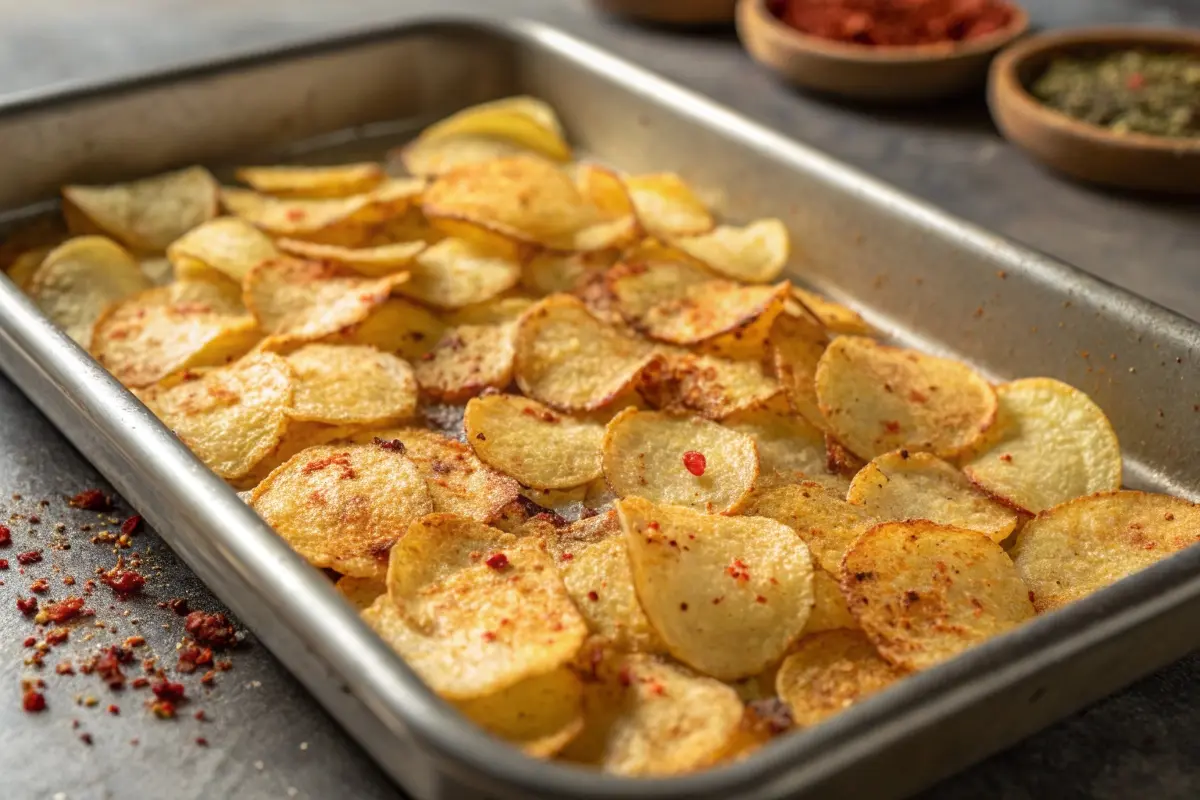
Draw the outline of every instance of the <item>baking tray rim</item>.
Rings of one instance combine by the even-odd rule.
[[[748,789],[805,761],[806,776],[792,776],[791,784],[815,781],[903,735],[914,714],[950,714],[983,695],[1138,626],[1200,594],[1200,552],[1198,548],[1177,555],[1069,607],[1037,619],[929,671],[914,676],[811,730],[780,738],[746,760],[687,776],[651,780],[619,777],[529,758],[484,734],[449,709],[327,586],[314,588],[318,605],[369,653],[381,651],[400,682],[401,702],[388,704],[416,738],[475,774],[552,795],[565,792],[593,797],[671,797]],[[521,19],[489,20],[447,14],[435,18],[325,36],[304,37],[290,42],[123,77],[76,81],[0,96],[0,119],[248,68],[336,52],[422,33],[471,33],[549,51],[632,92],[647,95],[728,135],[742,146],[770,149],[855,191],[936,228],[988,257],[1018,264],[1025,273],[1106,307],[1124,317],[1145,316],[1153,322],[1157,336],[1177,337],[1188,347],[1200,339],[1200,329],[1189,319],[1072,266],[1006,240],[808,146],[789,139],[698,94],[546,24]],[[40,369],[43,365],[30,349],[71,360],[88,373],[99,369],[88,355],[61,333],[5,278],[0,278],[0,300],[15,301],[31,325],[47,335],[44,346],[9,345]],[[205,469],[199,479],[219,487],[248,528],[258,528],[268,554],[312,573],[221,480]],[[79,379],[127,403],[133,396],[105,373]],[[189,467],[200,463],[181,444],[168,441],[169,455]],[[143,407],[133,410],[161,439],[174,437]],[[270,595],[250,583],[245,588],[274,606]],[[284,623],[303,640],[310,628]]]

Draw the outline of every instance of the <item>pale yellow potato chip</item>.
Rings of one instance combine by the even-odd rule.
[[[675,237],[702,234],[712,229],[715,223],[708,210],[682,178],[672,173],[658,173],[627,177],[625,183],[641,225],[650,235],[668,240]]]
[[[1120,488],[1122,480],[1122,456],[1116,434],[1102,410],[1084,393],[1064,383],[1048,378],[1028,378],[1001,385],[997,390],[999,406],[996,422],[961,460],[965,473],[976,483],[1011,506],[1035,514],[1076,497]]]
[[[830,630],[805,636],[783,662],[776,679],[776,691],[790,709],[794,722],[801,727],[813,726],[873,694],[886,688],[903,677],[905,673],[881,658],[872,643],[860,630]]]
[[[980,490],[958,469],[928,453],[912,453],[902,450],[876,457],[855,476],[847,493],[848,502],[863,507],[867,513],[882,521],[900,521],[910,519],[925,519],[944,525],[979,531],[999,543],[1011,534],[1019,522],[1019,513],[997,502]]]
[[[655,503],[682,506],[711,513],[729,513],[737,510],[749,495],[759,471],[758,455],[754,441],[750,437],[704,419],[672,416],[661,412],[648,412],[631,408],[617,415],[608,425],[603,444],[603,467],[606,480],[620,498],[639,497]]]
[[[505,508],[519,496],[519,484],[512,478],[493,471],[480,461],[469,446],[433,431],[416,428],[390,428],[356,434],[353,441],[370,442],[378,440],[403,451],[417,466],[425,480],[436,512],[446,512],[483,522],[490,522],[498,518]]]
[[[619,175],[611,170],[594,164],[583,164],[576,169],[575,180],[582,194],[595,210],[601,220],[588,230],[578,232],[573,249],[585,251],[617,250],[627,247],[642,238],[643,233],[632,199]]]
[[[971,446],[996,419],[997,394],[986,380],[965,364],[915,351],[882,345],[868,338],[844,336],[835,339],[826,349],[816,371],[816,390],[821,410],[833,435],[852,452],[866,460],[893,450],[928,451],[944,458],[952,457]]]
[[[1029,592],[1008,555],[984,534],[922,520],[880,523],[856,540],[846,553],[842,565],[842,587],[851,611],[884,660],[902,669],[917,670],[932,667],[992,637],[1011,630],[1035,615]]]
[[[650,344],[623,334],[592,316],[580,300],[566,295],[553,295],[527,311],[519,323],[516,332],[514,370],[516,381],[525,394],[553,407],[569,411],[595,410],[608,405],[632,385],[642,371],[655,357],[653,348]]]
[[[798,317],[787,314],[779,314],[775,319],[769,334],[769,344],[776,377],[782,386],[791,408],[812,425],[823,431],[828,427],[818,401],[815,380],[818,364],[828,344],[828,338],[824,330],[807,315]]]
[[[724,418],[721,423],[731,429],[749,436],[755,441],[758,450],[760,466],[758,487],[800,482],[806,479],[837,489],[846,489],[849,481],[828,471],[824,435],[802,417],[769,403],[761,408],[737,412]]]
[[[179,279],[186,279],[204,275],[205,270],[215,270],[240,283],[252,267],[265,260],[273,258],[278,254],[275,245],[267,236],[252,225],[238,217],[220,217],[204,223],[189,231],[168,246],[167,254]]]
[[[313,565],[360,577],[380,577],[386,572],[388,551],[407,531],[410,524],[433,511],[433,503],[415,464],[399,451],[371,444],[334,444],[305,449],[274,471],[253,492],[251,506],[289,545]]]
[[[21,252],[7,267],[5,272],[9,278],[22,292],[27,290],[33,275],[41,265],[46,255],[52,251],[53,247],[49,246],[43,246]]]
[[[675,237],[669,240],[671,245],[695,259],[716,273],[735,280],[750,283],[767,283],[778,278],[788,260],[790,252],[790,238],[786,226],[779,219],[767,219],[754,222],[744,227],[722,225],[700,235]]]
[[[488,389],[504,390],[513,379],[514,357],[513,339],[515,331],[513,324],[496,325],[464,325],[447,330],[433,348],[415,363],[415,374],[422,393],[441,402],[462,403]]]
[[[627,654],[596,649],[587,666],[591,669],[584,683],[585,728],[562,754],[567,760],[596,765],[606,772],[633,777],[662,777],[689,773],[714,764],[727,752],[737,735],[744,707],[735,690],[716,680],[695,673],[668,660],[645,654]]]
[[[529,149],[513,142],[494,137],[461,135],[447,138],[428,140],[415,140],[399,150],[398,155],[405,169],[412,175],[432,178],[457,168],[499,159],[534,154]]]
[[[290,413],[293,419],[339,425],[360,424],[381,424],[414,416],[417,404],[417,384],[411,367],[402,359],[369,347],[309,344],[291,353],[286,357],[296,376],[295,392]]]
[[[276,243],[279,249],[288,254],[311,260],[328,262],[351,269],[360,274],[372,277],[380,277],[411,268],[416,257],[426,250],[427,245],[423,240],[357,248],[343,247],[284,238]]]
[[[472,325],[497,325],[517,322],[524,313],[535,304],[536,300],[526,297],[506,296],[444,312],[441,317],[451,326]]]
[[[201,281],[181,281],[166,286],[150,289],[114,303],[97,320],[93,331],[91,351],[96,360],[125,385],[131,387],[147,386],[178,370],[226,364],[244,355],[258,342],[262,334],[255,319],[246,313],[240,302],[233,302],[220,285]]]
[[[455,705],[462,714],[490,733],[520,748],[526,755],[548,759],[564,748],[583,728],[583,688],[581,682],[569,668],[561,667],[546,674],[529,678],[491,695],[470,700],[459,701]]]
[[[332,166],[282,166],[246,167],[238,169],[235,174],[236,178],[260,193],[282,197],[324,198],[351,196],[369,191],[377,187],[386,177],[383,167],[373,161]]]
[[[434,308],[455,309],[491,300],[516,285],[521,275],[520,264],[456,238],[447,238],[427,248],[415,258],[410,266],[410,279],[397,290],[401,293]]]
[[[304,422],[290,418],[284,433],[274,448],[256,463],[250,471],[241,477],[228,481],[237,489],[253,489],[259,484],[273,471],[299,453],[310,448],[346,439],[359,431],[358,427],[330,425],[316,422]]]
[[[245,303],[266,333],[283,335],[300,340],[313,340],[341,332],[350,327],[364,322],[372,312],[386,301],[397,286],[408,278],[402,273],[376,278],[366,278],[346,269],[328,264],[285,257],[281,257],[256,264],[246,276],[244,287]]]
[[[557,161],[568,161],[571,157],[571,151],[554,110],[542,100],[526,96],[516,96],[468,107],[426,128],[414,143],[404,149],[405,165],[416,174],[423,174],[419,167],[426,166],[427,159],[421,155],[422,148],[433,143],[451,140],[493,140],[536,153]]]
[[[813,605],[813,563],[805,543],[791,528],[767,518],[713,516],[678,506],[656,505],[637,496],[617,501],[637,593],[647,617],[674,657],[704,673],[726,681],[755,675],[782,657],[804,628]]]
[[[283,199],[231,187],[223,187],[220,192],[221,203],[230,213],[243,219],[273,236],[345,245],[364,237],[364,228],[401,217],[420,200],[426,184],[420,179],[389,179],[370,191],[348,197],[319,199]]]
[[[279,443],[287,427],[289,409],[293,395],[294,375],[284,360],[274,353],[250,354],[227,366],[182,373],[178,378],[156,384],[140,392],[139,396],[154,414],[202,461],[222,478],[235,479],[244,476]]]
[[[605,434],[605,425],[585,418],[574,418],[555,411],[535,401],[515,395],[498,394],[474,399],[467,403],[464,419],[467,440],[484,463],[514,478],[526,486],[543,489],[566,488],[583,485],[602,475],[600,450]]]
[[[664,347],[657,351],[658,356],[643,369],[636,389],[650,406],[675,413],[695,413],[708,418],[722,419],[738,412],[762,407],[779,394],[782,388],[765,370],[760,362],[728,359],[715,356],[695,354],[684,350]]]
[[[404,298],[391,297],[370,311],[364,320],[330,336],[322,337],[321,342],[363,345],[374,347],[385,352],[391,352],[415,364],[421,357],[433,350],[446,330],[447,325],[427,309]]]
[[[447,699],[462,700],[484,697],[565,665],[572,660],[587,634],[586,624],[574,606],[550,557],[537,538],[521,538],[454,514],[434,514],[414,523],[392,550],[387,577],[389,596],[400,619],[397,631],[384,635],[433,690]]]
[[[793,286],[792,291],[794,297],[810,315],[814,317],[831,332],[848,335],[867,336],[872,335],[872,329],[856,311],[803,288]]]
[[[139,268],[148,280],[155,286],[164,286],[172,282],[176,277],[173,266],[168,258],[164,256],[152,256],[139,259]]]
[[[93,226],[128,247],[147,252],[163,252],[174,241],[190,230],[215,217],[217,213],[219,187],[212,175],[202,167],[192,167],[128,183],[103,186],[70,185],[62,189],[64,204],[87,219]]]
[[[840,565],[846,551],[858,537],[878,522],[861,507],[846,503],[840,493],[816,482],[803,482],[754,491],[746,501],[740,512],[746,515],[771,518],[794,529],[808,545],[817,564],[834,574],[840,574]]]
[[[1035,608],[1043,612],[1059,608],[1116,582],[1200,541],[1200,506],[1172,496],[1134,491],[1109,491],[1077,498],[1042,512],[1022,529],[1011,552],[1018,573],[1029,588]]]
[[[336,581],[335,588],[357,611],[362,612],[374,604],[377,599],[386,595],[387,589],[385,580],[381,577],[359,577],[344,575]]]
[[[586,252],[567,254],[548,251],[539,251],[522,264],[521,287],[539,297],[560,293],[571,293],[582,288],[590,281],[600,279],[615,261],[616,255],[613,251]]]
[[[127,252],[110,240],[99,236],[85,236],[69,240],[48,253],[28,281],[28,294],[47,317],[84,348],[91,348],[94,323],[108,305],[151,287],[150,282]]]
[[[813,581],[814,604],[803,631],[804,636],[830,630],[841,629],[856,629],[860,627],[850,611],[841,590],[839,578],[825,569],[819,567],[814,570]]]

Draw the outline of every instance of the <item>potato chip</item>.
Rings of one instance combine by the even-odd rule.
[[[373,605],[375,601],[386,594],[387,588],[386,583],[381,577],[371,577],[367,578],[344,575],[334,584],[336,589],[357,611],[361,612]]]
[[[683,774],[712,765],[726,752],[736,738],[744,707],[735,690],[712,678],[704,677],[670,661],[646,654],[625,654],[597,649],[601,657],[592,661],[584,687],[585,730],[562,753],[567,760],[597,765],[607,772],[633,777],[661,777]]]
[[[337,333],[362,322],[391,295],[392,291],[408,277],[403,273],[377,278],[366,278],[344,269],[327,264],[285,257],[258,263],[245,278],[245,303],[267,333],[284,335],[301,340],[310,340]]]
[[[1122,458],[1116,434],[1102,410],[1083,392],[1051,378],[1030,378],[1004,384],[997,388],[999,407],[996,423],[962,459],[964,472],[976,483],[1013,507],[1035,514],[1076,497],[1120,488],[1122,480]]]
[[[327,262],[349,268],[360,274],[372,277],[380,277],[411,268],[416,257],[426,250],[427,246],[423,241],[406,242],[369,247],[353,248],[283,238],[276,243],[280,251],[305,259]]]
[[[834,437],[826,432],[825,438],[828,467],[833,473],[844,476],[849,480],[865,466],[867,462],[852,453]]]
[[[813,292],[793,286],[792,291],[794,298],[798,300],[805,310],[831,332],[848,335],[863,336],[870,336],[872,332],[871,328],[856,311]]]
[[[217,215],[219,186],[209,172],[200,166],[180,170],[129,183],[104,186],[65,186],[62,191],[64,205],[71,207],[98,229],[130,248],[150,252],[163,252],[176,239]]]
[[[540,296],[562,293],[572,293],[581,288],[590,281],[600,279],[615,261],[615,253],[611,251],[588,252],[568,254],[546,251],[534,255],[523,263],[520,284],[525,290]]]
[[[623,334],[594,318],[579,299],[565,295],[553,295],[529,310],[517,325],[514,368],[516,381],[524,393],[552,407],[567,411],[599,409],[609,404],[631,386],[640,373],[655,356],[651,345]]]
[[[586,636],[587,626],[571,601],[551,558],[536,538],[521,539],[469,519],[450,514],[434,514],[414,524],[392,550],[387,577],[389,596],[400,618],[399,633],[386,637],[431,687],[446,699],[463,700],[487,696],[567,664],[574,656]]]
[[[309,344],[289,354],[287,360],[297,376],[291,414],[294,419],[332,424],[379,424],[414,416],[417,403],[417,384],[411,367],[401,359],[370,347]]]
[[[281,197],[323,198],[351,196],[369,191],[383,182],[386,176],[381,165],[373,162],[366,162],[332,166],[285,166],[247,167],[236,170],[236,178],[261,193]]]
[[[168,258],[164,256],[141,257],[138,261],[139,268],[148,280],[155,286],[165,286],[171,283],[176,277],[173,266]]]
[[[273,472],[253,491],[252,507],[295,550],[317,568],[327,568],[358,577],[380,577],[386,572],[388,551],[414,521],[433,511],[433,504],[416,464],[395,449],[369,444],[320,445],[301,452]]]
[[[585,251],[599,251],[625,248],[642,238],[643,232],[631,198],[621,178],[612,170],[593,164],[582,164],[576,170],[575,179],[581,193],[601,219],[589,229],[578,233],[574,243],[574,249]]]
[[[146,387],[174,372],[188,368],[224,365],[244,355],[258,342],[262,334],[255,319],[246,313],[240,302],[232,302],[219,285],[201,281],[182,281],[144,291],[110,305],[97,321],[93,330],[91,351],[96,360],[125,385],[131,387]]]
[[[813,576],[813,588],[814,600],[813,607],[803,631],[804,636],[829,630],[842,629],[858,629],[859,625],[850,612],[841,590],[839,578],[823,568],[815,568]]]
[[[518,96],[476,105],[458,112],[426,128],[415,141],[403,149],[402,156],[406,167],[414,174],[436,174],[456,165],[492,159],[502,154],[505,147],[523,151],[532,151],[555,161],[568,161],[572,154],[553,109],[542,101],[532,97]],[[474,156],[469,158],[460,153],[454,158],[447,158],[445,148],[434,145],[461,145],[465,140]],[[482,143],[495,143],[490,149]]]
[[[901,669],[918,670],[934,666],[987,639],[1013,629],[1035,614],[1028,590],[1008,555],[994,542],[979,532],[939,525],[923,519],[879,524],[856,540],[843,559],[842,588],[852,613],[885,660]]]
[[[847,500],[881,521],[900,521],[910,519],[925,519],[944,525],[978,531],[997,542],[1003,541],[1016,527],[1020,517],[1017,512],[995,501],[974,486],[964,474],[951,465],[928,453],[912,453],[902,450],[876,457],[856,475],[848,491]]]
[[[842,559],[846,551],[858,537],[878,522],[861,507],[844,502],[840,493],[818,483],[810,481],[754,491],[741,509],[741,514],[773,519],[794,529],[808,545],[817,564],[835,574],[840,574]]]
[[[425,479],[436,512],[446,512],[483,522],[496,520],[506,506],[518,498],[519,484],[512,478],[498,473],[485,466],[467,445],[432,431],[416,428],[391,428],[356,434],[353,441],[372,442],[377,439],[393,447],[399,441],[401,450],[414,462]]]
[[[521,274],[520,264],[458,239],[447,238],[429,247],[419,254],[410,266],[410,279],[398,289],[403,294],[435,308],[454,309],[490,300],[517,284]]]
[[[658,173],[625,178],[625,184],[636,210],[641,226],[651,235],[669,240],[674,237],[702,234],[712,229],[715,223],[710,213],[685,182],[677,175],[670,173]]]
[[[766,518],[713,516],[677,506],[659,506],[635,496],[617,501],[637,593],[647,616],[673,656],[704,673],[727,681],[756,674],[781,658],[804,628],[813,605],[813,564],[807,547],[791,528]]]
[[[733,360],[712,356],[694,354],[684,350],[663,348],[658,351],[658,357],[644,368],[636,389],[651,407],[677,413],[696,413],[707,418],[721,419],[738,412],[762,407],[781,392],[779,384],[767,373],[759,362]]]
[[[290,419],[282,436],[274,448],[256,463],[251,470],[241,477],[227,481],[237,489],[253,489],[273,471],[299,453],[310,448],[346,439],[359,431],[358,426],[340,426],[314,422],[304,422]]]
[[[562,489],[540,489],[521,486],[520,493],[523,499],[532,502],[534,506],[518,501],[526,513],[533,513],[535,518],[543,512],[535,509],[541,509],[557,516],[568,522],[579,520],[584,511],[588,488],[588,484]]]
[[[910,350],[881,345],[867,338],[844,336],[834,340],[822,356],[816,372],[816,389],[820,407],[831,431],[841,443],[858,456],[869,459],[893,450],[928,451],[944,458],[952,457],[973,444],[996,418],[997,396],[989,383],[963,363]]]
[[[86,236],[69,240],[47,254],[28,282],[28,293],[40,309],[59,327],[84,348],[90,348],[94,323],[109,304],[149,288],[151,284],[128,253],[109,239],[96,236]]]
[[[142,391],[139,396],[156,416],[202,461],[222,478],[235,479],[245,475],[278,444],[286,429],[293,392],[294,375],[283,359],[272,353],[250,354],[231,365],[182,374],[179,379],[157,384]]]
[[[881,658],[872,643],[860,630],[830,630],[805,636],[782,664],[776,679],[776,690],[791,710],[792,718],[798,726],[807,727],[817,724],[899,680],[905,674]]]
[[[33,275],[41,265],[46,255],[50,253],[53,248],[49,246],[45,246],[21,252],[6,269],[6,273],[9,278],[22,292],[27,290]]]
[[[1200,541],[1200,506],[1172,496],[1134,491],[1108,491],[1077,498],[1042,512],[1022,529],[1011,552],[1018,573],[1028,587],[1037,611],[1054,610],[1118,581]]]
[[[489,388],[503,390],[511,383],[513,376],[514,354],[513,346],[514,326],[510,325],[464,325],[448,330],[430,351],[416,363],[415,374],[422,392],[438,401],[448,403],[462,403]]]
[[[569,668],[561,667],[543,675],[529,678],[491,695],[470,700],[459,701],[456,706],[463,715],[484,729],[520,748],[526,755],[542,758],[554,756],[581,731],[584,723],[582,706],[583,690],[581,682]]]
[[[700,235],[677,237],[669,240],[670,244],[722,276],[749,283],[767,283],[779,277],[789,257],[790,249],[789,233],[783,222],[777,219],[765,219],[740,227],[722,225]]]
[[[537,302],[529,297],[513,296],[504,296],[487,301],[444,312],[441,317],[452,326],[471,325],[497,325],[517,322],[525,312]]]
[[[391,297],[370,311],[365,319],[349,328],[322,338],[322,342],[371,346],[385,352],[390,352],[414,363],[436,346],[446,329],[445,323],[427,309],[404,298]]]
[[[348,197],[321,199],[282,199],[231,187],[221,188],[220,200],[227,210],[273,236],[307,240],[330,244],[347,244],[347,240],[363,238],[363,227],[385,222],[401,216],[418,202],[426,184],[420,179],[389,179],[370,191]]]
[[[431,178],[458,168],[499,159],[532,154],[529,149],[512,142],[484,136],[456,136],[426,141],[416,140],[401,148],[398,154],[405,169],[412,175]]]
[[[822,431],[826,430],[827,424],[819,406],[815,382],[817,367],[828,344],[828,339],[824,330],[807,316],[797,317],[787,314],[780,314],[775,319],[769,334],[770,349],[776,377],[782,386],[791,408],[811,424]]]
[[[179,279],[202,277],[207,270],[216,270],[240,284],[252,266],[277,255],[276,247],[268,237],[252,225],[236,217],[221,217],[209,221],[189,231],[168,246],[167,253]]]
[[[600,449],[605,433],[604,425],[585,419],[566,416],[532,400],[513,395],[493,395],[474,399],[467,404],[464,420],[467,440],[484,463],[513,477],[526,486],[544,489],[578,487],[602,475]]]
[[[655,503],[682,506],[711,513],[726,513],[736,510],[750,493],[759,470],[758,457],[754,442],[750,437],[704,419],[672,416],[664,413],[627,409],[609,422],[603,444],[604,477],[619,497],[641,497]]]
[[[731,429],[749,436],[755,441],[759,455],[760,473],[757,486],[777,485],[785,483],[796,483],[806,479],[837,489],[845,489],[849,483],[840,476],[828,473],[824,436],[802,417],[768,405],[759,408],[737,412],[724,418],[721,423]]]

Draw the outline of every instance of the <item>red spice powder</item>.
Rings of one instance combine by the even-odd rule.
[[[88,489],[77,494],[68,501],[70,506],[76,508],[93,511],[107,511],[112,509],[112,502],[110,498],[97,489]]]
[[[41,623],[51,622],[56,623],[61,623],[74,618],[82,614],[84,610],[84,602],[82,598],[77,596],[70,596],[56,603],[49,603],[38,615],[35,621]]]
[[[197,643],[216,649],[232,647],[236,642],[236,632],[234,627],[223,613],[208,614],[204,612],[194,611],[187,616],[185,626],[186,631]]]
[[[122,569],[120,562],[118,565],[101,576],[101,581],[110,587],[116,593],[121,596],[127,596],[140,591],[145,584],[145,577],[136,571]]]
[[[16,601],[17,608],[26,616],[31,616],[37,611],[38,605],[37,599],[32,597],[26,598],[22,598],[18,597]]]
[[[972,40],[1000,30],[1010,24],[1014,14],[1013,7],[1003,0],[769,0],[770,9],[783,23],[803,33],[835,41],[872,46],[911,46]]]
[[[177,703],[183,700],[185,696],[185,687],[180,683],[163,680],[152,685],[151,689],[157,699],[165,700]]]
[[[0,525],[0,546],[8,546],[11,542],[11,529],[4,525]]]
[[[46,708],[46,702],[43,694],[33,689],[30,689],[24,692],[22,699],[23,710],[28,713],[36,713],[42,711]]]
[[[42,555],[40,550],[32,550],[17,554],[17,562],[22,565],[29,565],[42,561]]]

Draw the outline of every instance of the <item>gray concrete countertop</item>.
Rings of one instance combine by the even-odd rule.
[[[729,32],[679,33],[631,26],[596,16],[580,3],[551,0],[385,0],[191,1],[185,0],[44,0],[37,4],[0,0],[0,97],[82,79],[94,80],[441,13],[521,14],[554,24],[640,63],[959,214],[1135,291],[1194,319],[1200,319],[1200,204],[1120,195],[1086,188],[1046,174],[997,137],[979,100],[912,110],[847,107],[794,93],[748,61]],[[84,579],[115,560],[109,548],[78,541],[68,550],[54,548],[57,521],[71,531],[97,515],[66,508],[63,497],[104,482],[13,386],[0,376],[0,521],[12,527],[14,545],[0,551],[13,564],[0,585],[0,797],[7,799],[192,798],[398,798],[399,793],[260,644],[249,637],[210,691],[199,684],[199,673],[185,679],[190,700],[173,721],[158,721],[144,709],[145,689],[111,693],[93,676],[46,675],[48,712],[29,716],[20,710],[20,678],[31,673],[22,641],[30,629],[13,602],[33,577],[48,577],[53,599],[66,595],[62,577]],[[926,798],[1192,798],[1200,796],[1200,661],[1194,655],[927,792]],[[75,663],[98,646],[141,634],[148,641],[137,657],[154,652],[171,664],[184,621],[155,603],[183,595],[199,610],[221,607],[151,531],[136,535],[133,548],[146,557],[151,579],[142,598],[119,603],[101,586],[91,600],[109,628],[77,629],[69,643],[48,655],[46,673],[65,656]],[[1049,27],[1088,23],[1200,24],[1200,4],[1190,0],[1025,0],[1036,25]],[[18,575],[15,554],[34,547],[45,548],[45,560]],[[125,668],[130,678],[142,673],[136,661]],[[122,518],[133,512],[121,507],[110,516]]]

